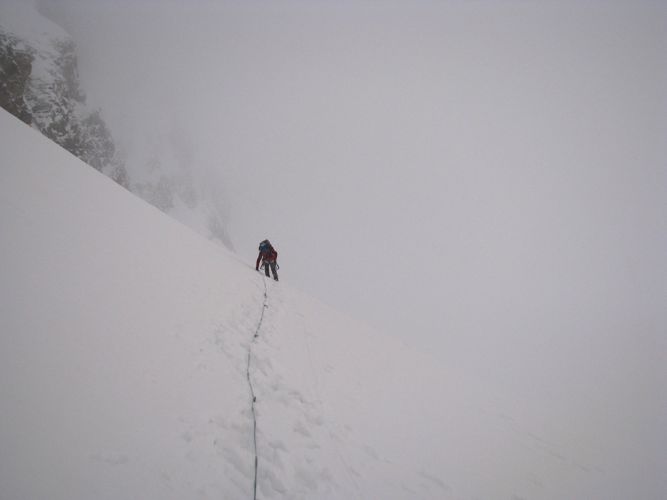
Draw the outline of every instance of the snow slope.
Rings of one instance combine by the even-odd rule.
[[[384,337],[282,283],[267,282],[249,265],[149,206],[3,111],[0,115],[0,263],[0,500],[253,498],[254,478],[253,414],[249,380],[256,396],[258,470],[257,498],[314,499],[465,499],[662,498],[665,493],[664,398],[653,398],[654,408],[642,408],[643,421],[620,422],[604,412],[618,402],[554,412],[569,419],[548,418],[550,395],[535,394],[535,402],[497,392],[459,368],[439,366],[432,357]],[[648,393],[659,387],[657,364],[645,379]]]

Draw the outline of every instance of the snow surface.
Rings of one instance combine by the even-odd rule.
[[[551,408],[549,394],[534,393],[534,402],[498,392],[461,369],[439,365],[431,355],[416,351],[351,320],[285,284],[266,281],[253,269],[254,255],[243,260],[208,241],[127,192],[5,112],[0,111],[0,263],[0,496],[1,500],[252,498],[254,469],[253,426],[247,368],[257,398],[258,498],[313,499],[592,499],[665,498],[665,399],[659,390],[664,384],[664,344],[658,344],[633,398],[624,387],[610,394],[605,379],[588,380],[591,402],[575,409]],[[641,419],[618,419],[614,409],[631,404]]]

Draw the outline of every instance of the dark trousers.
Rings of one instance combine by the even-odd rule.
[[[265,260],[263,264],[264,268],[266,277],[270,277],[269,272],[269,267],[270,267],[274,280],[278,281],[278,277],[276,267],[276,262],[274,261],[270,262],[266,261]]]

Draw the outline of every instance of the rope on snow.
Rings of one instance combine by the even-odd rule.
[[[248,348],[247,363],[247,369],[246,373],[251,397],[251,409],[253,421],[253,435],[254,457],[254,481],[253,500],[257,500],[257,484],[258,464],[257,441],[257,422],[255,406],[256,398],[250,375],[250,369],[252,353],[252,346],[258,337],[263,322],[265,309],[268,307],[268,298],[266,281],[264,278],[264,298],[260,318],[252,340],[251,341]]]

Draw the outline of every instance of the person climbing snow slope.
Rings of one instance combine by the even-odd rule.
[[[277,267],[277,258],[278,254],[267,238],[259,244],[259,254],[256,263],[256,270],[259,270],[260,262],[261,260],[266,276],[269,277],[269,267],[273,275],[273,280],[278,281]]]

